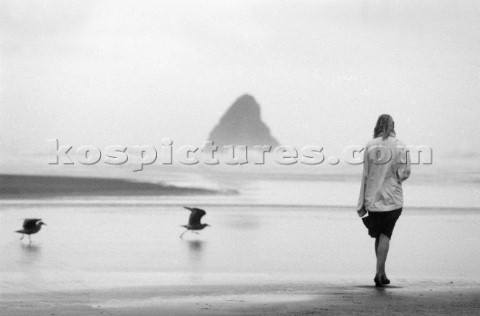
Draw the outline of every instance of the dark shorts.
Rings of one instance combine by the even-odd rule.
[[[402,212],[402,208],[396,210],[384,212],[368,212],[368,216],[362,218],[363,224],[367,227],[369,235],[373,238],[378,238],[382,234],[386,235],[390,240],[392,235],[394,227],[396,223]]]

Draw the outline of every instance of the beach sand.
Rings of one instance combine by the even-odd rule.
[[[195,187],[181,187],[160,183],[144,182],[122,179],[95,177],[48,176],[31,175],[0,174],[0,200],[23,199],[40,199],[49,200],[53,198],[65,197],[69,198],[76,197],[87,197],[100,196],[104,197],[111,196],[157,196],[155,197],[170,195],[180,196],[185,195],[208,195],[224,193],[235,193],[234,191],[224,192]]]
[[[339,314],[374,315],[398,314],[431,315],[474,315],[480,313],[480,288],[478,283],[417,281],[407,283],[405,282],[383,288],[377,288],[367,283],[330,284],[318,283],[297,283],[250,285],[183,286],[165,287],[153,287],[96,291],[28,293],[3,295],[0,300],[0,315],[190,315],[335,315]]]
[[[197,235],[190,233],[179,239],[189,213],[180,206],[150,205],[136,205],[136,200],[118,205],[94,200],[87,204],[67,203],[3,203],[0,213],[0,315],[326,315],[360,314],[469,315],[480,314],[479,237],[480,212],[476,209],[407,209],[398,222],[392,241],[386,270],[393,284],[383,289],[374,288],[373,280],[375,265],[373,243],[362,223],[351,208],[271,206],[208,206],[204,220],[213,226]],[[49,224],[29,242],[14,232],[21,224],[24,217],[38,216]]]

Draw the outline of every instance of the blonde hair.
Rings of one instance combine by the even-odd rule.
[[[391,133],[395,134],[393,118],[389,115],[387,114],[384,114],[380,115],[375,126],[373,136],[375,138],[382,136],[383,140],[387,139],[390,135]]]

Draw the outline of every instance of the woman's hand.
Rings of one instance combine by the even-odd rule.
[[[362,217],[366,215],[367,213],[367,212],[363,206],[362,207],[359,211],[358,209],[357,212],[360,218],[361,217]]]

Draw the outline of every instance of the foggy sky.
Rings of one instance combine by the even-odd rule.
[[[394,116],[398,137],[408,144],[432,146],[436,152],[461,150],[479,152],[480,111],[480,4],[476,1],[201,1],[75,1],[45,0],[7,1],[0,4],[1,59],[0,72],[1,155],[15,155],[25,152],[47,152],[47,139],[54,138],[71,145],[148,144],[160,145],[161,138],[170,138],[176,143],[201,144],[229,106],[244,92],[253,95],[262,108],[262,117],[281,144],[295,145],[318,144],[326,147],[339,148],[353,144],[363,145],[371,136],[376,119],[382,112]]]

